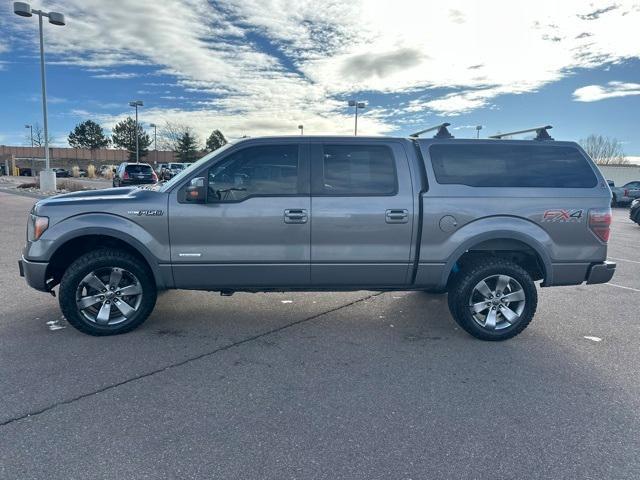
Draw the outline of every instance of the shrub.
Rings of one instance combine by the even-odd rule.
[[[22,183],[17,185],[16,188],[22,189],[33,188],[39,188],[39,182],[25,182],[27,183]]]
[[[91,188],[84,185],[78,182],[67,180],[61,180],[57,182],[57,190],[65,190],[69,192],[74,192],[78,191],[91,190]]]
[[[96,170],[94,165],[92,164],[90,164],[87,169],[87,177],[90,178],[95,178],[96,176]]]
[[[80,176],[80,169],[78,165],[72,167],[72,176],[77,178],[78,177]]]
[[[104,171],[104,178],[109,180],[113,179],[113,166],[110,165],[108,169]]]

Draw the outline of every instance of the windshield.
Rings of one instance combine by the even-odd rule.
[[[196,162],[191,164],[186,168],[182,170],[168,181],[161,186],[160,191],[165,192],[173,186],[181,182],[184,178],[189,176],[191,172],[197,169],[204,163],[208,161],[222,153],[234,145],[232,143],[228,143],[220,148],[204,156]]]

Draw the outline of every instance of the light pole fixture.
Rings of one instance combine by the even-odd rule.
[[[364,102],[360,102],[355,100],[349,100],[347,104],[351,107],[355,107],[355,120],[354,135],[357,136],[358,112],[358,109],[363,109],[367,106]]]
[[[479,125],[475,127],[477,134],[476,138],[479,139],[480,130],[483,128],[482,125]]]
[[[158,165],[157,164],[157,125],[154,123],[150,123],[150,127],[154,128],[154,164]]]
[[[135,127],[136,149],[136,163],[139,163],[139,143],[138,120],[138,107],[139,107],[143,106],[143,102],[140,100],[137,100],[129,102],[129,106],[135,107]]]
[[[45,65],[43,31],[43,17],[47,17],[52,25],[65,26],[65,19],[63,14],[56,12],[45,12],[41,10],[32,9],[29,3],[23,2],[13,2],[14,13],[23,17],[30,17],[34,14],[38,15],[40,50],[40,63],[43,113],[44,133],[45,155],[45,170],[40,175],[40,189],[44,191],[55,191],[56,187],[56,179],[55,174],[50,168],[49,142],[46,89]]]
[[[31,146],[33,149],[34,144],[33,135],[33,126],[30,124],[25,124],[25,128],[26,128],[30,129],[30,136]]]
[[[304,127],[301,123],[299,126],[298,124],[298,129],[300,130],[300,134],[303,135],[303,131]]]

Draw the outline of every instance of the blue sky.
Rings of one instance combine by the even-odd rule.
[[[230,139],[244,135],[295,134],[300,123],[308,134],[351,134],[354,118],[346,103],[351,97],[368,103],[359,123],[359,134],[404,135],[442,121],[451,121],[455,137],[475,136],[474,125],[483,125],[482,135],[546,124],[555,125],[551,135],[559,139],[579,139],[593,133],[619,138],[627,155],[640,156],[640,42],[636,34],[640,19],[640,2],[541,1],[537,2],[476,2],[468,1],[391,3],[379,1],[191,0],[111,0],[44,1],[32,6],[66,13],[67,26],[58,27],[45,23],[50,129],[57,145],[65,145],[68,133],[79,120],[94,119],[110,130],[114,123],[131,113],[127,103],[136,98],[146,102],[139,115],[144,124],[171,122],[190,126],[203,140],[212,129],[221,129]],[[15,16],[8,1],[0,9],[0,144],[25,144],[25,123],[42,123],[36,21]]]

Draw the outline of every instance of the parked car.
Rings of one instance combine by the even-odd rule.
[[[483,340],[503,340],[519,334],[532,320],[538,303],[536,280],[544,287],[608,282],[614,274],[616,263],[606,261],[611,214],[610,193],[597,167],[580,146],[572,141],[462,140],[448,138],[443,125],[435,138],[331,137],[287,137],[253,138],[231,143],[202,158],[185,175],[174,178],[155,191],[131,188],[72,193],[38,201],[29,216],[27,243],[19,266],[29,285],[46,293],[59,284],[59,305],[71,325],[90,335],[110,335],[130,331],[144,322],[154,308],[158,290],[183,289],[218,291],[228,295],[238,291],[289,291],[414,290],[446,292],[452,317],[468,333]]]
[[[163,170],[167,168],[167,163],[159,163],[155,168],[156,173],[161,180],[162,178],[162,174]]]
[[[56,177],[68,177],[70,176],[70,172],[69,171],[62,168],[55,168],[51,169],[55,172]]]
[[[27,168],[19,168],[19,176],[33,176],[33,173],[31,168],[25,167]]]
[[[616,187],[612,180],[606,180],[612,192],[611,204],[613,207],[618,206],[626,206],[630,204],[634,198],[640,198],[640,181],[633,181],[628,183],[621,187]]]
[[[168,180],[179,173],[186,168],[184,163],[176,162],[170,162],[166,164],[166,167],[162,170],[162,174],[161,178],[164,180]]]
[[[86,169],[79,169],[79,177],[87,177],[88,175],[88,173]]]
[[[133,185],[150,184],[154,184],[158,182],[158,177],[149,164],[143,163],[128,163],[126,162],[119,165],[113,177],[113,187],[117,187]]]
[[[630,209],[630,213],[629,216],[631,220],[639,225],[640,225],[640,198],[639,198],[632,201]]]

